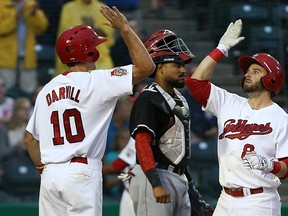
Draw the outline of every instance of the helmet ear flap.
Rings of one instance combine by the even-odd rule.
[[[98,51],[96,48],[94,52],[91,52],[87,53],[88,58],[91,57],[92,58],[91,61],[88,62],[95,62],[99,59],[100,55],[99,51]]]
[[[264,87],[269,90],[271,90],[271,96],[275,96],[277,93],[273,90],[276,90],[278,88],[276,78],[273,73],[268,73],[268,74],[261,78],[261,82]]]
[[[277,95],[281,90],[284,84],[285,80],[284,71],[279,63],[275,58],[270,55],[266,53],[258,53],[252,56],[241,56],[238,60],[238,64],[240,67],[243,73],[246,74],[247,70],[247,66],[248,67],[250,62],[255,62],[263,67],[267,72],[267,73],[261,80],[263,86],[268,90],[272,92],[272,95]]]

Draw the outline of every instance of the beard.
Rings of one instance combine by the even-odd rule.
[[[254,84],[245,84],[245,80],[244,83],[244,84],[243,88],[244,92],[249,93],[251,93],[259,91],[263,91],[265,89],[262,84],[261,81],[259,81]]]
[[[185,81],[185,76],[179,76],[178,78],[172,77],[170,77],[166,78],[166,82],[167,82],[172,86],[175,88],[183,88],[185,85],[184,79]]]
[[[185,85],[184,81],[175,80],[171,80],[169,81],[170,85],[171,85],[175,88],[183,88]]]

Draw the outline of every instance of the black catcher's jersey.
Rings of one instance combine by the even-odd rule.
[[[156,87],[157,84],[151,83],[145,87],[135,102],[131,111],[129,127],[130,131],[132,137],[135,138],[136,131],[144,128],[153,134],[154,141],[151,147],[153,152],[155,161],[157,162],[161,162],[175,165],[165,156],[159,148],[159,140],[165,133],[168,130],[175,124],[175,108],[173,112],[166,100]],[[186,134],[186,148],[185,156],[182,161],[177,165],[182,166],[187,166],[189,159],[190,155],[189,124],[190,122],[189,111],[188,109],[188,115],[184,119],[180,119],[185,128]],[[172,97],[176,103],[176,106],[183,107],[183,101],[175,95],[176,98]]]

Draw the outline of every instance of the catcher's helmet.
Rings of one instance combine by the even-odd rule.
[[[155,64],[159,63],[178,62],[183,62],[186,64],[191,62],[194,56],[190,50],[188,48],[181,38],[177,38],[177,35],[173,32],[169,30],[165,29],[162,29],[158,30],[150,36],[145,40],[144,44]]]
[[[238,61],[238,65],[239,65],[244,74],[246,74],[249,67],[252,63],[256,63],[260,65],[267,71],[267,75],[263,76],[261,79],[262,85],[267,89],[271,91],[273,95],[277,95],[279,93],[283,86],[285,81],[284,72],[281,66],[277,60],[275,58],[268,54],[264,53],[258,53],[252,56],[243,56],[239,57]]]
[[[85,62],[89,63],[96,62],[100,55],[96,47],[98,45],[106,41],[108,38],[98,36],[94,30],[90,26],[82,25],[77,25],[79,26],[72,27],[62,33],[59,37],[56,43],[56,50],[59,57],[62,63],[65,64],[75,62]]]

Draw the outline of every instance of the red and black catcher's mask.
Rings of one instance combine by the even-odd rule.
[[[188,48],[182,39],[177,37],[177,35],[173,32],[169,30],[165,29],[160,29],[155,32],[145,40],[144,44],[155,64],[164,63],[174,62],[178,63],[182,63],[186,64],[190,63],[195,56],[192,53]],[[154,73],[149,77],[154,77],[156,73]]]

